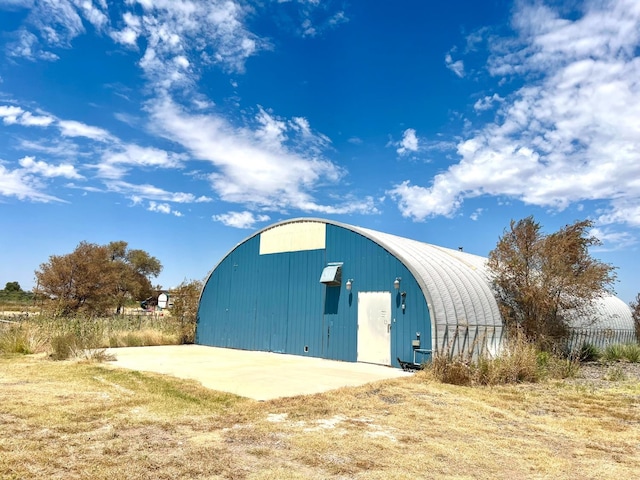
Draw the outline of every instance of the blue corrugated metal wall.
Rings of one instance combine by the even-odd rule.
[[[357,292],[362,291],[392,291],[391,359],[396,367],[396,357],[406,360],[413,359],[412,340],[416,339],[416,331],[421,333],[422,348],[431,349],[431,325],[427,305],[419,286],[409,271],[393,256],[374,242],[350,230],[334,225],[326,225],[326,249],[259,255],[259,234],[237,246],[213,271],[205,286],[199,306],[196,342],[205,345],[287,353],[347,361],[357,361]],[[328,262],[342,262],[342,284],[338,287],[325,286],[319,282],[321,272]],[[402,277],[400,290],[393,290],[393,283],[396,277]],[[400,292],[406,292],[406,309],[402,311]],[[347,291],[345,286],[347,279],[353,279],[352,292]]]

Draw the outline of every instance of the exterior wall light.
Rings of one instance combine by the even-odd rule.
[[[398,290],[400,287],[401,277],[396,277],[396,278],[393,284],[394,285],[394,289]]]
[[[352,287],[353,279],[348,279],[345,285],[347,291],[351,291]]]

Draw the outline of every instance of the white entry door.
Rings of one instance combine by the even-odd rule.
[[[391,332],[391,292],[358,292],[358,318],[357,361],[385,365],[391,365]]]

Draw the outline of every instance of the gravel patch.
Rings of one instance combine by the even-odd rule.
[[[617,362],[613,363],[587,362],[581,364],[580,372],[576,378],[571,379],[567,379],[568,383],[605,387],[610,386],[615,383],[625,382],[634,383],[640,383],[640,363]]]

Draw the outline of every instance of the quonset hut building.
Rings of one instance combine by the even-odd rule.
[[[255,233],[232,249],[209,274],[200,297],[195,343],[219,347],[276,352],[354,362],[365,362],[399,367],[399,360],[417,363],[428,361],[434,351],[475,354],[481,351],[497,353],[505,334],[497,303],[492,291],[485,258],[376,231],[322,219],[294,219],[275,224]],[[627,317],[617,303],[619,325],[633,329],[630,310]]]
[[[442,347],[454,351],[486,348],[492,350],[498,349],[503,334],[502,321],[484,269],[485,258],[375,231],[326,220],[296,219],[272,225],[254,234],[231,250],[210,273],[200,299],[195,343],[220,347],[277,352],[354,362],[358,361],[399,366],[397,359],[420,362],[428,360],[432,351]]]

